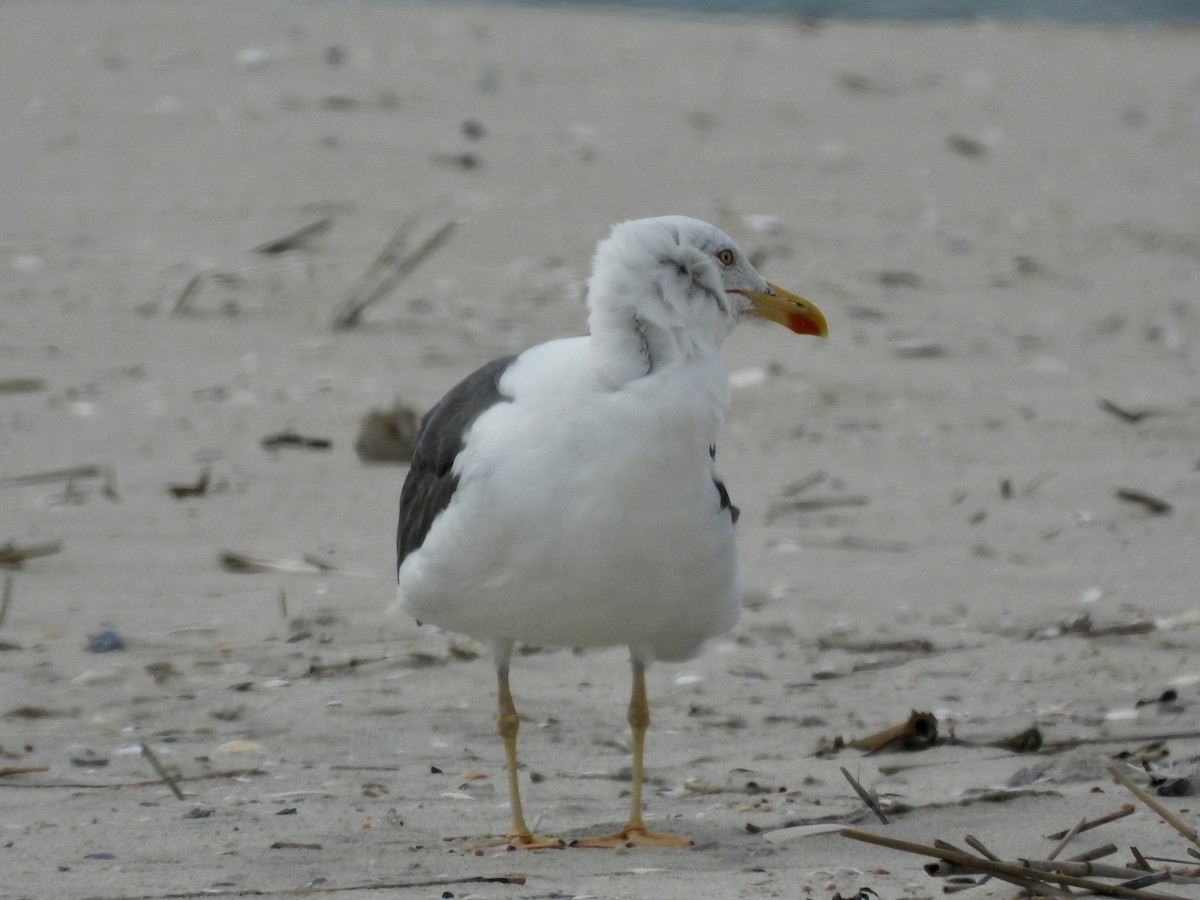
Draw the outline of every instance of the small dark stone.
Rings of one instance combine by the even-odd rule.
[[[122,638],[110,629],[105,629],[91,636],[86,649],[92,653],[104,653],[124,649],[125,645]]]
[[[961,155],[978,158],[983,156],[987,151],[986,145],[980,141],[963,135],[955,134],[947,137],[947,143],[950,148]]]
[[[210,817],[215,810],[198,807],[194,807],[187,813],[182,816],[186,819],[200,819]]]
[[[910,271],[900,270],[886,270],[879,273],[878,279],[881,284],[888,287],[899,287],[918,288],[921,284],[921,279],[918,274]]]
[[[487,131],[484,125],[476,119],[472,118],[463,121],[460,127],[462,134],[469,139],[477,140],[487,135]]]
[[[72,755],[68,760],[72,766],[83,768],[97,768],[106,766],[109,763],[109,759],[94,756],[89,754]]]

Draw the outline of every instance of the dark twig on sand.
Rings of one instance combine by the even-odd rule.
[[[182,314],[188,312],[191,303],[198,294],[205,279],[204,273],[197,273],[187,282],[176,299],[171,310],[172,314]]]
[[[900,851],[934,858],[950,864],[950,870],[935,863],[926,868],[933,874],[954,874],[973,873],[988,874],[1042,896],[1057,897],[1069,896],[1063,888],[1076,888],[1104,895],[1143,900],[1180,900],[1177,896],[1114,884],[1058,870],[1075,866],[1082,867],[1072,870],[1106,878],[1090,863],[1049,862],[1044,864],[1031,860],[1003,861],[974,856],[946,846],[929,846],[843,827],[840,833],[846,837]],[[1196,881],[1164,873],[1164,880],[1186,883]],[[1119,867],[1099,867],[1110,871]]]
[[[12,598],[14,595],[14,577],[10,574],[6,574],[4,580],[2,594],[0,594],[0,628],[2,628],[11,604]]]
[[[880,802],[874,792],[867,791],[851,774],[845,767],[839,767],[841,772],[851,786],[869,808],[878,818],[882,824],[888,824],[888,821],[882,809]]]
[[[7,393],[22,393],[38,391],[45,387],[45,383],[44,379],[33,377],[16,377],[12,378],[0,379],[0,394]]]
[[[152,750],[146,743],[142,742],[140,746],[141,753],[176,798],[181,801],[185,800],[185,796],[180,789],[174,777],[168,773]]]
[[[526,884],[526,876],[519,874],[503,874],[456,877],[442,877],[417,881],[360,883],[343,885],[313,884],[290,888],[233,888],[220,890],[222,896],[282,896],[377,890],[389,891],[470,884],[501,884],[522,885]],[[214,896],[210,890],[203,889],[195,891],[175,892],[163,894],[125,895],[99,898],[101,900],[198,900]]]
[[[429,256],[446,242],[457,226],[457,222],[451,220],[444,223],[411,252],[404,252],[416,223],[415,216],[404,223],[376,258],[352,290],[334,317],[332,323],[333,328],[348,328],[356,324],[364,310],[390,292],[400,281],[414,270]]]
[[[96,478],[104,476],[104,468],[97,464],[86,464],[67,468],[48,471],[19,476],[11,476],[0,479],[0,485],[6,486],[21,487],[60,481],[69,481],[79,478]]]
[[[21,569],[26,561],[35,558],[59,553],[62,549],[62,543],[57,541],[21,546],[10,540],[8,543],[0,547],[0,568]]]
[[[264,449],[275,450],[286,447],[313,450],[328,450],[332,448],[332,439],[306,436],[289,431],[269,435],[261,440]]]
[[[1098,402],[1100,409],[1111,414],[1125,422],[1132,424],[1138,423],[1143,419],[1154,414],[1154,410],[1128,410],[1107,399],[1100,398]]]
[[[279,254],[293,250],[298,249],[312,237],[325,231],[332,223],[331,217],[324,217],[281,237],[262,244],[254,248],[253,252],[270,255]]]
[[[1146,492],[1134,489],[1119,488],[1114,492],[1117,498],[1125,501],[1140,504],[1152,513],[1159,515],[1163,515],[1171,512],[1173,508],[1170,503]]]

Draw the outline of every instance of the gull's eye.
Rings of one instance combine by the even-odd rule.
[[[734,264],[735,260],[735,255],[733,251],[727,247],[716,252],[715,257],[723,266],[730,266]]]

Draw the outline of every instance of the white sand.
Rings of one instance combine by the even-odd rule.
[[[524,872],[528,883],[426,886],[403,896],[724,898],[848,894],[869,885],[885,898],[939,894],[919,858],[824,835],[778,845],[746,830],[831,818],[923,843],[975,833],[1002,856],[1046,856],[1050,833],[1131,799],[1104,774],[1114,752],[1138,748],[1144,735],[1196,730],[1200,668],[1196,555],[1200,502],[1200,32],[1005,26],[823,26],[340,2],[44,2],[0,6],[0,378],[44,378],[42,391],[0,394],[0,479],[86,463],[113,467],[118,501],[103,496],[101,480],[0,487],[0,541],[64,543],[15,574],[0,656],[0,716],[26,706],[53,716],[0,718],[1,766],[49,766],[48,772],[0,777],[0,896],[49,898],[181,895],[211,886],[268,891]],[[398,397],[420,409],[489,357],[584,327],[580,295],[592,246],[613,220],[673,211],[726,226],[774,280],[817,300],[831,321],[828,343],[748,325],[729,342],[727,360],[740,379],[719,460],[742,517],[742,554],[750,607],[737,629],[694,662],[652,670],[648,819],[694,838],[694,850],[476,855],[460,851],[507,827],[490,666],[448,652],[471,644],[384,614],[392,593],[394,516],[403,469],[363,466],[352,451],[358,419]],[[518,659],[512,681],[521,712],[527,810],[545,832],[572,837],[623,821],[625,653],[552,650]],[[912,755],[812,757],[821,740],[865,735],[916,710],[934,710],[962,740],[994,740],[1036,723],[1049,741],[1113,738],[1041,756],[951,745]],[[330,332],[332,312],[393,231],[414,212],[427,232],[451,217],[466,224],[353,331]],[[1077,841],[1074,851],[1109,842],[1182,858],[1184,841],[1144,810]],[[233,575],[217,564],[222,548],[276,558],[318,554],[344,572]],[[256,766],[266,775],[184,781],[185,803],[169,795],[136,751],[142,740],[185,776]],[[1148,634],[1030,640],[1030,633],[1086,612],[1097,627],[1154,620]],[[863,496],[866,504],[767,516],[790,482],[824,473],[799,499]],[[249,249],[325,215],[333,226],[299,252],[268,258]],[[875,824],[837,768],[913,810]],[[334,440],[332,452],[263,451],[260,438],[285,428]],[[1021,770],[1045,773],[1009,803],[964,804],[977,790],[1010,784]],[[859,652],[830,645],[926,638],[934,652]],[[194,480],[207,463],[215,486],[207,497],[176,501],[165,486]],[[1117,487],[1145,490],[1175,507],[1163,516],[1114,497]],[[128,642],[125,651],[93,656],[84,646],[107,623]],[[1176,684],[1184,713],[1134,706]],[[1098,398],[1155,414],[1131,425],[1097,408]],[[170,309],[195,274],[206,276],[185,315]],[[1169,740],[1171,759],[1200,754],[1200,740]],[[353,659],[365,665],[320,679],[305,672]],[[1195,798],[1164,799],[1195,827]],[[94,771],[71,765],[86,749],[109,762]],[[969,896],[1010,897],[1013,889],[994,881]],[[219,752],[238,739],[262,745],[256,754]],[[461,133],[467,119],[487,129],[477,141]]]

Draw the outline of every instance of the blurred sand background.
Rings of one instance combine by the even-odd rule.
[[[404,897],[831,897],[871,886],[884,899],[940,894],[918,857],[822,834],[779,843],[765,837],[784,826],[833,820],[924,843],[976,834],[1001,856],[1046,857],[1050,834],[1130,800],[1104,768],[1164,733],[1170,761],[1199,755],[1200,299],[1200,32],[1192,28],[1088,29],[1024,24],[852,25],[347,2],[47,2],[0,6],[0,544],[62,546],[11,571],[9,607],[0,626],[0,767],[45,770],[0,776],[0,896],[45,898],[171,896],[427,882]],[[508,825],[490,665],[475,644],[390,615],[400,466],[363,465],[353,450],[361,418],[398,400],[421,412],[478,363],[584,327],[582,292],[592,248],[612,221],[674,211],[726,227],[772,279],[819,302],[832,327],[824,343],[748,324],[726,344],[736,389],[719,458],[740,519],[747,614],[698,660],[651,670],[648,819],[694,838],[692,850],[475,855],[468,849]],[[570,838],[624,821],[627,756],[625,651],[527,653],[514,664],[527,812],[542,831]],[[445,244],[345,331],[329,324],[358,278],[406,220],[418,238],[457,221]],[[815,751],[902,721],[912,708],[937,714],[943,742],[918,754]],[[1143,808],[1079,846],[1108,842],[1183,858],[1185,842]],[[220,565],[221,551],[334,566],[237,574]],[[887,827],[868,813],[837,768],[845,766],[895,810]],[[330,225],[292,251],[267,256],[253,248],[323,218]],[[262,438],[284,431],[330,439],[330,450],[264,449]],[[1021,755],[983,744],[1037,725],[1047,747]],[[143,741],[184,781],[177,801],[138,752]],[[208,470],[207,493],[178,499],[168,491]],[[427,883],[522,872],[525,884]],[[92,654],[88,640],[111,628],[125,649]],[[1195,828],[1196,798],[1163,799]],[[1014,889],[993,880],[968,896],[1009,897]],[[100,476],[25,478],[84,465]],[[1170,506],[1161,512],[1116,491],[1139,491]]]

